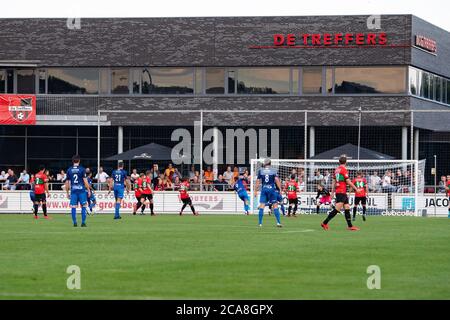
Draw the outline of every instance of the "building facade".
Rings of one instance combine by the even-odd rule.
[[[106,157],[153,141],[170,147],[176,144],[170,137],[173,130],[183,127],[193,131],[193,122],[200,120],[198,111],[203,110],[204,126],[224,130],[229,127],[278,128],[280,132],[280,158],[299,158],[308,157],[349,142],[363,146],[399,159],[425,158],[432,164],[433,155],[437,155],[439,174],[450,174],[450,85],[450,33],[413,15],[382,15],[378,26],[370,25],[371,18],[366,16],[147,18],[84,19],[74,24],[65,19],[0,19],[0,94],[35,94],[37,103],[36,126],[0,125],[0,168],[35,169],[42,161],[54,172],[68,165],[73,154],[79,153],[89,167],[97,167],[97,122],[99,109],[108,113],[101,113],[101,156],[103,165],[110,168],[114,162],[103,161]],[[363,111],[361,135],[358,139],[359,110]],[[142,113],[127,113],[123,110],[146,111]],[[208,111],[228,110],[222,114]],[[271,110],[277,113],[257,113]],[[138,163],[132,166],[146,166]]]

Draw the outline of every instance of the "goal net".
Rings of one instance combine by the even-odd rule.
[[[424,178],[425,160],[347,160],[347,168],[351,180],[355,179],[358,171],[362,172],[362,177],[366,179],[369,189],[367,200],[367,215],[419,215],[418,198],[424,192]],[[337,160],[305,160],[271,159],[271,166],[277,170],[283,189],[281,194],[283,198],[282,204],[287,205],[287,201],[284,186],[293,173],[300,188],[298,195],[298,213],[307,214],[316,214],[318,204],[320,204],[319,213],[327,213],[330,209],[330,205],[320,203],[320,197],[316,198],[319,184],[330,191],[332,187],[332,177],[336,168],[339,164]],[[255,190],[255,184],[259,170],[263,165],[263,159],[251,159],[251,176],[250,191],[251,207],[255,211],[259,204],[259,190]],[[354,191],[349,189],[349,201],[352,206],[354,201]],[[358,215],[363,211],[360,203],[357,208]]]

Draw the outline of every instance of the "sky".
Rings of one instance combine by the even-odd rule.
[[[299,0],[187,0],[132,0],[128,1],[122,0],[74,0],[70,1],[58,0],[24,0],[20,1],[10,1],[7,6],[2,6],[0,17],[5,18],[36,17],[74,17],[78,18],[89,17],[187,17],[210,16],[282,16],[305,15],[384,14],[413,14],[442,28],[450,31],[450,1],[446,0],[312,0],[305,1]]]

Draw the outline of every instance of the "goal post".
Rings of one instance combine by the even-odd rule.
[[[357,172],[361,171],[362,177],[366,179],[369,189],[369,195],[367,199],[367,215],[409,215],[420,216],[419,196],[423,194],[424,188],[424,180],[425,160],[347,160],[347,167],[351,181],[356,178]],[[294,173],[300,189],[298,207],[299,213],[315,214],[318,201],[316,199],[318,183],[331,191],[332,176],[338,164],[338,159],[320,160],[282,159],[271,159],[271,166],[276,169],[283,187]],[[263,165],[263,159],[252,159],[250,165],[251,172],[250,191],[251,208],[254,212],[259,204],[259,189],[255,198],[255,185],[258,171]],[[330,207],[325,205],[321,205],[319,212],[326,213]],[[354,194],[353,189],[349,194],[350,205],[354,203]],[[283,204],[288,203],[283,192]],[[357,211],[361,212],[362,206],[358,206]]]

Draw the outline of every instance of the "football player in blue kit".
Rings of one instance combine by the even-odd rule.
[[[277,227],[282,227],[280,219],[280,214],[278,206],[278,193],[276,189],[277,187],[280,191],[282,189],[280,180],[275,169],[271,167],[271,160],[268,158],[264,160],[264,166],[258,170],[256,183],[255,190],[255,194],[261,185],[261,190],[259,204],[259,226],[262,227],[262,222],[264,213],[264,209],[267,204],[272,204],[274,214],[276,218],[277,223]]]
[[[82,221],[81,227],[86,227],[86,215],[87,197],[90,197],[90,190],[86,176],[85,168],[80,165],[80,155],[75,155],[72,159],[73,164],[67,171],[66,185],[66,189],[67,195],[70,200],[70,204],[71,210],[72,220],[74,227],[77,227],[76,210],[78,204],[81,205],[81,209]]]
[[[90,196],[87,197],[87,201],[89,210],[88,214],[95,214],[96,200],[94,189],[92,181],[92,177],[93,175],[89,168],[86,168],[87,182],[88,180],[89,188],[90,192],[91,190]]]
[[[115,204],[115,211],[114,220],[121,219],[120,212],[120,208],[121,202],[124,196],[125,186],[128,194],[131,188],[130,183],[128,179],[127,172],[123,169],[124,163],[119,161],[117,169],[112,171],[111,178],[109,186],[109,193],[113,190],[116,203]]]
[[[249,203],[249,197],[247,192],[246,183],[243,176],[241,174],[239,177],[235,177],[235,182],[233,186],[234,190],[237,194],[240,199],[244,202],[244,210],[246,215],[249,215],[250,208]]]

